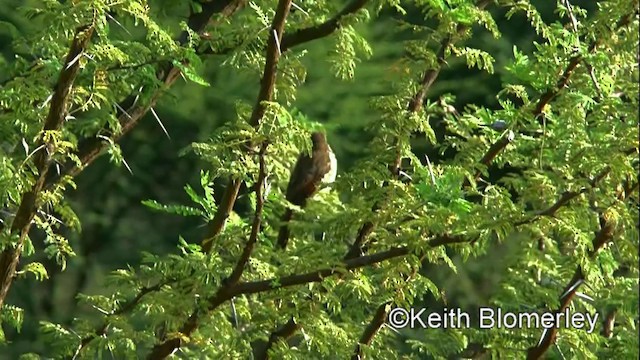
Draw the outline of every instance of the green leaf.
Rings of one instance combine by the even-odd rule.
[[[174,60],[173,65],[179,68],[183,75],[188,79],[200,85],[208,87],[211,86],[206,80],[199,76],[196,72],[191,66],[185,65],[183,63]]]

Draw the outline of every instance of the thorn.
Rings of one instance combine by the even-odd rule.
[[[109,18],[122,28],[127,34],[131,36],[131,33],[117,20],[107,12],[106,11],[106,16]]]
[[[584,281],[585,280],[580,279],[579,280],[563,293],[560,297],[560,299],[562,299],[570,293],[572,292],[580,286]]]
[[[53,96],[53,94],[50,94],[40,107],[41,108],[43,108],[49,103]]]
[[[81,52],[69,62],[65,68],[65,70],[67,70],[77,62],[83,54],[82,52]]]
[[[119,110],[124,114],[130,119],[132,119],[132,117],[128,114],[126,110],[124,110],[117,102],[115,103],[114,104],[118,110]]]
[[[401,170],[398,173],[403,176],[410,180],[411,182],[412,180],[412,179],[410,175],[405,172]]]
[[[295,8],[303,13],[307,16],[309,16],[309,13],[296,4],[292,2],[293,3],[291,5]]]
[[[398,334],[400,334],[400,332],[392,326],[390,326],[385,323],[385,324],[382,325],[388,328]]]
[[[103,135],[96,135],[96,137],[106,141],[110,143],[114,142],[110,138]]]
[[[238,317],[235,305],[235,302],[233,298],[232,298],[230,302],[231,307],[232,317],[234,324],[235,327],[238,331],[239,327],[239,324]]]
[[[41,145],[32,151],[25,159],[23,163],[23,164],[27,162],[29,159],[31,157],[38,151],[44,148],[45,147],[44,143],[43,145]]]
[[[544,339],[546,334],[549,329],[547,329],[545,328],[542,333],[539,341],[537,345],[538,346],[540,346],[542,343],[543,339]]]
[[[566,358],[562,352],[560,348],[557,344],[557,343],[554,342],[554,345],[558,351],[562,359],[562,360],[566,360]]]
[[[425,154],[425,156],[427,163],[431,178],[433,185],[436,185],[436,180],[433,171],[432,165],[428,156],[428,155]]]
[[[262,28],[261,28],[256,35],[258,35],[262,33],[264,31],[270,28],[268,27],[270,26],[266,26]]]
[[[279,56],[281,56],[282,55],[280,45],[280,40],[279,40],[277,32],[276,33],[275,28],[273,31],[274,39],[276,43],[277,48]]]
[[[49,218],[62,225],[66,225],[64,222],[52,215],[45,212],[41,210],[38,210],[38,214],[39,214],[44,217]]]
[[[151,112],[159,124],[168,139],[171,139],[165,127],[158,116],[153,107],[150,107]]]
[[[596,301],[593,298],[581,292],[576,292],[575,295],[580,298],[593,302]]]
[[[267,179],[265,179],[264,185],[263,198],[267,198],[271,190],[271,182],[267,181]]]
[[[128,164],[124,158],[122,158],[122,161],[125,166],[130,173],[132,176],[133,174],[133,173],[131,169]]]
[[[135,98],[132,106],[134,106],[138,103],[137,102],[139,99],[140,94],[144,86],[140,86],[139,90],[138,88],[138,93]]]
[[[23,137],[21,140],[23,147],[25,151],[25,155],[27,155],[28,157],[29,151],[29,147],[25,139]]]
[[[110,314],[106,311],[102,309],[95,305],[90,305],[94,308],[100,312],[105,315],[109,315]]]

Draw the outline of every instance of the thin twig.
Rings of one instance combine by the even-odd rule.
[[[544,120],[544,110],[548,104],[560,94],[563,89],[567,88],[570,79],[578,66],[583,60],[583,56],[579,54],[572,57],[566,67],[555,86],[549,89],[543,94],[542,94],[532,112],[533,116],[539,119],[542,124]],[[496,143],[492,144],[487,152],[483,157],[481,163],[487,165],[493,161],[506,147],[511,141],[505,138],[506,134],[496,141]],[[632,14],[627,14],[617,21],[613,31],[616,31],[630,23]],[[592,42],[587,51],[589,53],[593,52],[603,40],[602,36],[596,40]],[[479,178],[481,174],[479,169],[475,175],[475,179]],[[466,179],[464,185],[466,188],[471,183]]]
[[[335,32],[340,28],[342,19],[347,16],[355,13],[366,6],[369,0],[353,0],[348,4],[339,12],[331,18],[320,24],[296,30],[283,36],[280,42],[280,50],[282,54],[294,47],[328,36]],[[216,50],[209,48],[202,50],[198,54],[222,55],[230,53],[240,46],[238,43],[233,46]],[[292,7],[297,7],[293,2]]]
[[[600,213],[600,229],[592,241],[592,248],[587,254],[590,259],[594,259],[597,254],[608,242],[612,241],[615,229],[613,223],[604,213]],[[574,273],[574,275],[565,288],[559,298],[560,306],[556,313],[561,313],[569,306],[573,297],[577,295],[578,290],[580,286],[585,280],[585,275],[580,264]],[[540,359],[553,344],[558,332],[558,328],[551,328],[544,332],[536,345],[529,348],[527,352],[527,360],[535,360]],[[638,182],[629,182],[622,187],[622,191],[619,191],[616,195],[620,200],[624,200],[637,188]]]
[[[29,190],[25,191],[21,196],[21,201],[10,228],[11,234],[17,235],[17,242],[4,248],[0,257],[0,308],[1,308],[12,284],[18,263],[20,259],[24,242],[30,231],[33,220],[38,209],[37,200],[44,187],[46,178],[54,151],[53,144],[46,137],[47,132],[56,131],[60,129],[68,113],[69,99],[74,82],[80,70],[80,62],[73,59],[78,59],[87,47],[94,31],[93,25],[85,25],[77,28],[62,69],[59,75],[51,101],[49,111],[44,123],[38,147],[44,146],[44,150],[34,153],[34,164],[37,171],[35,181]]]
[[[125,112],[124,105],[119,105],[123,114],[117,118],[122,130],[118,133],[114,133],[107,127],[99,130],[96,134],[108,134],[113,142],[117,142],[124,136],[134,129],[150,108],[155,105],[161,96],[175,81],[181,74],[180,69],[174,66],[170,66],[158,72],[158,80],[165,85],[153,93],[146,104],[139,104],[135,102]],[[49,176],[46,182],[47,188],[53,187],[61,179],[65,177],[74,177],[99,157],[108,144],[94,136],[81,141],[78,146],[78,150],[75,155],[80,159],[81,166],[70,160],[65,163],[60,174],[55,176]],[[202,12],[191,14],[187,21],[188,26],[196,33],[201,33],[210,24],[210,20],[214,14],[220,14],[222,19],[231,16],[244,6],[245,0],[225,0],[217,2],[207,2],[202,5]],[[186,44],[188,37],[186,30],[179,36],[179,44]],[[135,97],[132,95],[126,99]]]
[[[291,5],[291,0],[280,0],[277,6],[271,27],[273,35],[269,39],[266,51],[265,62],[258,95],[249,122],[254,127],[258,127],[266,112],[267,103],[273,100],[276,79],[277,67],[281,54],[280,45],[284,30],[285,20],[289,13]],[[208,227],[207,235],[201,243],[203,251],[207,253],[211,251],[214,238],[221,232],[225,225],[227,219],[236,201],[237,197],[242,181],[235,179],[231,179],[224,193],[222,201],[217,212]]]
[[[256,206],[250,236],[236,265],[232,273],[226,281],[230,284],[235,284],[239,281],[252,253],[258,238],[261,228],[262,214],[264,206],[264,194],[265,182],[267,175],[265,161],[265,155],[268,144],[266,141],[261,146],[259,156],[259,171],[256,190]]]
[[[352,270],[368,266],[398,257],[406,256],[409,252],[408,247],[397,247],[386,251],[346,261],[339,267],[325,268],[301,274],[295,274],[283,277],[249,282],[240,282],[234,285],[229,285],[226,281],[213,296],[208,299],[206,309],[194,311],[180,329],[181,337],[172,338],[155,345],[146,359],[164,359],[181,346],[183,342],[183,337],[189,337],[199,327],[200,311],[211,312],[230,299],[240,295],[254,294],[299,285],[315,282],[320,282],[329,277],[341,274],[345,271]]]

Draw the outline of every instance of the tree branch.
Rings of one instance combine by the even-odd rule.
[[[203,4],[201,12],[190,16],[187,22],[190,28],[197,33],[203,32],[214,14],[221,14],[225,17],[229,17],[244,6],[245,0],[225,0],[220,2],[210,2]],[[84,168],[95,160],[102,152],[106,146],[105,142],[96,137],[91,137],[80,143],[77,155],[84,166],[78,167],[71,163],[63,168],[61,175],[47,179],[47,184],[51,186],[64,176],[69,176],[73,177],[80,173]],[[147,105],[133,105],[118,118],[123,130],[118,134],[112,134],[111,139],[116,142],[136,126],[139,121],[160,97],[161,92],[157,91]],[[133,299],[124,304],[108,316],[119,315],[132,311],[142,300],[145,295],[158,291],[170,282],[164,281],[153,286],[142,288]],[[82,339],[74,357],[90,344],[95,338],[103,334],[110,325],[106,322],[95,329],[94,333]],[[164,82],[165,87],[170,87],[180,74],[180,70],[173,66],[165,73],[159,74],[159,79]],[[184,44],[187,40],[188,34],[185,30],[180,36],[179,43]]]
[[[591,189],[595,188],[599,182],[607,176],[611,171],[611,166],[606,166],[603,170],[596,174],[589,182],[588,187],[583,187],[576,191],[567,191],[563,192],[558,200],[554,204],[543,210],[538,211],[528,219],[522,220],[514,224],[516,226],[532,223],[541,217],[553,217],[559,209],[569,204],[569,202]],[[622,152],[626,155],[637,153],[638,149],[636,148],[631,148]]]
[[[30,231],[32,222],[39,207],[38,198],[44,186],[51,159],[56,150],[55,145],[46,132],[59,131],[68,113],[69,96],[75,80],[80,70],[80,60],[90,40],[94,30],[93,25],[85,25],[77,28],[69,51],[63,64],[64,68],[60,72],[51,101],[49,111],[43,127],[38,146],[34,156],[34,163],[37,172],[35,182],[30,189],[22,194],[20,205],[10,228],[10,234],[18,237],[17,242],[6,247],[0,256],[0,309],[3,304],[10,289],[21,254],[24,242]]]
[[[611,166],[606,166],[602,171],[597,174],[594,178],[590,180],[588,187],[583,187],[577,191],[567,191],[563,192],[558,200],[551,206],[543,210],[536,212],[533,216],[528,219],[517,222],[515,226],[531,223],[541,217],[553,217],[558,210],[564,206],[568,205],[570,201],[576,198],[582,194],[593,188],[605,177],[611,172]]]
[[[109,128],[104,128],[97,132],[95,136],[82,140],[79,145],[76,154],[82,164],[79,168],[73,161],[67,161],[58,175],[52,174],[47,180],[47,187],[51,186],[66,176],[75,177],[85,168],[100,156],[109,143],[97,136],[101,134],[111,134],[110,138],[114,143],[118,141],[136,126],[144,116],[157,102],[166,89],[170,87],[180,75],[180,69],[170,64],[164,71],[158,71],[158,80],[164,84],[163,88],[156,91],[151,97],[147,104],[134,104],[130,106],[126,104],[127,100],[116,107],[120,109],[127,109],[117,118],[122,130],[115,135]],[[202,12],[191,15],[187,21],[191,29],[197,33],[203,32],[214,14],[221,14],[225,17],[229,17],[244,6],[246,0],[223,0],[219,1],[202,3]],[[185,30],[179,37],[179,42],[184,45],[188,38],[188,34]],[[134,97],[130,95],[127,99]]]
[[[568,87],[569,80],[584,57],[579,53],[571,58],[565,69],[554,87],[549,89],[543,94],[542,94],[532,112],[533,116],[540,119],[544,119],[544,110],[547,105],[560,94],[562,90]],[[513,133],[509,131],[494,143],[490,147],[481,160],[481,164],[488,166],[506,147],[513,139]],[[627,14],[618,21],[615,26],[614,32],[629,24],[631,19],[632,14]],[[589,53],[593,52],[596,48],[603,40],[601,37],[591,43],[587,51]],[[475,175],[474,179],[477,179],[482,175],[479,169]],[[467,178],[463,187],[471,185]]]
[[[561,90],[567,87],[568,82],[582,58],[582,55],[572,57],[555,87],[546,91],[539,99],[532,113],[536,118],[543,116],[544,108],[559,94]],[[492,163],[495,158],[514,140],[514,135],[512,131],[507,131],[495,142],[494,142],[483,156],[479,162],[482,165],[487,166]],[[482,174],[480,170],[477,170],[474,176],[474,180],[477,180]],[[467,177],[464,182],[463,187],[468,187],[471,183]]]
[[[150,293],[158,291],[165,285],[170,282],[165,281],[149,287],[144,287],[138,292],[134,298],[126,302],[114,311],[106,315],[106,317],[121,315],[132,311],[142,300],[144,296]],[[93,333],[83,338],[80,343],[74,354],[70,359],[74,359],[96,338],[105,334],[110,324],[105,321],[104,323],[95,329]]]
[[[362,354],[363,346],[369,346],[373,340],[373,339],[382,327],[386,321],[391,306],[391,302],[385,302],[378,307],[374,316],[364,330],[358,342],[355,347],[353,355],[351,356],[351,360],[358,360],[362,359]]]
[[[291,33],[284,34],[281,40],[281,52],[283,53],[296,46],[331,35],[335,31],[340,28],[342,19],[347,16],[355,13],[366,5],[369,0],[354,0],[330,19],[323,23],[306,28],[299,29]],[[236,45],[215,51],[211,48],[198,52],[198,54],[205,55],[221,55],[229,53],[238,47],[237,43]]]
[[[266,177],[265,155],[268,144],[266,142],[262,144],[259,155],[259,172],[256,190],[256,207],[252,226],[250,236],[235,267],[227,281],[230,284],[235,284],[239,281],[252,253],[258,237],[261,227],[262,214],[264,206],[264,198],[263,193]]]
[[[278,329],[272,332],[267,343],[265,345],[255,356],[255,360],[265,360],[269,359],[268,352],[278,341],[288,339],[294,335],[301,327],[295,320],[292,316],[288,322]]]
[[[593,260],[597,254],[599,250],[603,248],[605,244],[613,240],[614,230],[614,224],[605,214],[601,213],[600,218],[601,227],[592,241],[592,249],[588,253],[588,257]],[[564,311],[570,304],[572,299],[580,286],[584,281],[585,277],[581,266],[578,266],[572,278],[564,289],[559,299],[560,305],[559,309],[555,311],[556,314]],[[540,359],[553,344],[558,332],[558,328],[552,328],[544,331],[540,340],[537,345],[529,348],[527,352],[527,360],[533,360]],[[626,199],[639,184],[636,182],[629,182],[623,186],[623,190],[618,192],[617,197],[621,200]]]
[[[445,54],[447,49],[451,44],[451,37],[447,36],[442,42],[437,54],[437,66],[432,69],[426,70],[419,84],[419,89],[413,97],[409,100],[406,111],[412,113],[418,112],[421,108],[427,93],[437,78],[441,69],[446,63]],[[370,221],[366,221],[359,229],[358,234],[347,255],[350,258],[354,258],[366,252],[364,247],[368,237],[375,229],[375,224]],[[397,176],[398,174],[401,161],[401,154],[398,152],[393,163],[388,166],[392,176]],[[372,208],[373,213],[381,206],[378,202]],[[461,25],[458,28],[458,33],[463,31],[467,28]],[[389,181],[385,181],[382,186],[387,186]]]
[[[209,312],[214,310],[222,304],[236,296],[254,294],[299,285],[315,282],[321,282],[324,278],[378,263],[409,254],[409,249],[406,247],[397,247],[386,251],[346,261],[339,266],[321,269],[301,274],[295,274],[279,278],[248,282],[241,282],[234,285],[223,284],[213,296],[208,299],[206,309],[202,310],[196,310],[180,329],[181,337],[172,338],[154,346],[147,359],[163,359],[168,356],[181,346],[183,337],[189,337],[197,329],[198,325],[199,313],[202,311]]]
[[[433,84],[439,75],[442,68],[447,65],[446,56],[446,51],[453,43],[453,36],[449,35],[441,41],[436,57],[436,67],[426,70],[422,78],[419,83],[419,88],[415,95],[410,99],[407,105],[406,111],[410,113],[418,112],[421,109],[427,94]],[[368,236],[372,233],[375,228],[375,224],[367,220],[361,227],[358,232],[358,236],[352,245],[347,256],[354,257],[364,252],[363,246],[366,241]],[[399,170],[401,159],[399,152],[394,161],[389,167],[393,176],[397,176]],[[488,0],[480,0],[476,5],[478,9],[482,10],[492,2]],[[458,25],[456,28],[456,34],[460,34],[466,31],[468,27],[464,25]],[[376,204],[372,207],[372,211],[376,211],[380,204]]]
[[[273,100],[274,89],[278,62],[282,53],[280,46],[284,30],[285,22],[291,6],[291,0],[279,0],[271,26],[265,58],[265,64],[260,84],[260,89],[249,122],[253,127],[258,127],[266,111],[266,103]],[[242,181],[238,179],[232,179],[226,189],[221,203],[212,222],[209,226],[207,236],[201,243],[203,252],[209,253],[213,246],[213,240],[222,230],[235,203]],[[252,237],[255,229],[255,239],[247,244],[239,261],[229,278],[225,281],[216,294],[209,302],[209,312],[227,300],[232,298],[231,290],[242,284],[236,284],[240,277],[252,250],[259,231],[260,223],[260,216],[256,217],[252,231]],[[173,338],[154,346],[147,358],[152,359],[163,359],[168,356],[176,349],[180,347],[182,343],[181,338]],[[199,311],[196,310],[185,323],[181,329],[181,333],[188,337],[198,327]],[[260,183],[259,194],[262,191]]]
[[[555,89],[551,89],[541,96],[538,103],[532,114],[537,117],[543,114],[544,107],[554,99],[562,89],[566,87],[570,77],[582,59],[582,55],[578,55],[571,58],[567,67],[560,78]],[[563,312],[569,305],[577,290],[584,280],[584,275],[580,266],[578,266],[573,277],[560,296],[560,307],[555,313]],[[552,328],[544,331],[538,344],[528,349],[527,354],[527,360],[540,359],[554,342],[557,334],[558,328]],[[599,249],[606,243],[612,240],[613,234],[613,226],[610,221],[601,216],[601,229],[593,239],[593,250],[589,252],[589,257],[593,258]],[[559,200],[548,209],[539,214],[544,215],[552,216],[557,210],[582,193],[582,190],[578,192],[563,194]],[[632,15],[628,14],[617,22],[614,31],[628,24]],[[591,181],[592,187],[611,170],[606,168]],[[592,52],[603,39],[598,39],[589,46],[588,52]],[[630,192],[625,191],[619,198],[622,196],[627,196]],[[499,151],[505,150],[505,144]],[[543,248],[541,241],[539,247]]]
[[[265,348],[261,349],[257,357],[259,359],[268,359],[267,351],[276,343],[278,339],[290,337],[293,333],[299,329],[302,326],[296,322],[292,317],[288,322],[270,335],[270,340]],[[467,242],[470,241],[460,236],[441,235],[431,239],[428,243],[428,247],[434,247],[451,244]],[[364,255],[357,255],[353,258],[350,251],[345,256],[343,261],[346,262]],[[278,334],[287,334],[287,337],[282,336]],[[355,349],[361,349],[358,345]]]
[[[417,112],[421,109],[427,94],[433,84],[437,78],[442,68],[447,64],[446,59],[446,51],[452,44],[453,40],[453,36],[449,35],[442,40],[437,55],[436,67],[426,71],[421,80],[419,89],[415,95],[411,98],[407,106],[407,111],[413,113]],[[359,359],[361,356],[362,345],[369,345],[384,323],[387,316],[388,303],[380,305],[376,314],[364,331],[358,344],[356,345],[352,359]],[[371,222],[365,222],[359,230],[356,240],[351,247],[347,256],[355,256],[365,251],[364,244],[368,236],[372,233],[376,226]],[[394,162],[391,166],[391,171],[393,175],[397,175],[400,166],[401,160],[400,154],[398,153]],[[481,0],[477,4],[478,9],[483,9],[491,3],[491,1],[486,0]],[[458,25],[455,33],[460,34],[466,31],[468,27],[464,25]],[[375,204],[373,211],[379,206]]]
[[[225,297],[239,282],[252,253],[260,232],[264,202],[263,190],[265,185],[266,175],[265,155],[268,145],[266,141],[261,144],[259,155],[259,171],[256,192],[257,202],[250,235],[241,255],[233,269],[231,274],[224,280],[217,294],[225,294],[223,301],[214,303],[216,307],[232,297]],[[161,359],[169,355],[177,348],[181,346],[181,340],[172,338],[154,347],[147,358],[150,359]],[[197,328],[200,316],[200,312],[195,310],[179,331],[188,336]]]
[[[356,12],[366,4],[367,0],[355,0],[348,5],[339,13],[331,19],[322,24],[309,28],[299,30],[290,35],[286,35],[283,39],[283,48],[287,49],[302,43],[308,41],[329,35],[339,27],[339,20],[345,15]],[[407,111],[412,112],[417,112],[420,108],[429,89],[439,74],[440,68],[446,64],[445,56],[445,52],[450,43],[450,38],[447,38],[442,44],[438,52],[437,59],[437,68],[426,71],[420,83],[420,89],[410,101],[407,107]],[[345,257],[345,261],[351,259],[359,258],[366,251],[363,247],[368,237],[376,227],[371,221],[367,221],[361,227],[356,238]],[[271,334],[266,347],[259,352],[257,359],[268,359],[268,351],[284,334],[290,336],[301,327],[292,317],[288,322]],[[400,161],[398,158],[391,167],[391,173],[396,175]],[[373,207],[372,211],[377,210],[378,204]]]
[[[346,259],[350,259],[355,258],[362,255],[365,251],[364,246],[363,248],[364,243],[368,238],[375,228],[374,222],[368,221],[361,226],[359,230],[356,238],[354,242],[350,248],[346,256]],[[376,211],[377,207],[378,206],[374,206],[373,211]]]
[[[280,0],[277,6],[270,31],[268,43],[265,58],[265,64],[261,80],[259,93],[250,118],[249,122],[253,127],[257,127],[262,119],[266,111],[266,103],[272,101],[273,97],[277,70],[277,65],[282,53],[280,46],[283,35],[286,18],[288,16],[292,0]],[[231,179],[230,183],[227,187],[223,196],[223,200],[208,229],[208,233],[206,237],[201,243],[203,251],[208,254],[211,250],[213,245],[213,239],[221,232],[232,209],[235,203],[242,181],[235,179]]]
[[[387,260],[409,254],[409,248],[403,246],[390,249],[386,251],[360,257],[343,262],[340,267],[326,268],[302,274],[291,275],[278,279],[277,278],[253,282],[241,283],[236,286],[233,292],[235,296],[242,294],[252,294],[315,282],[319,282],[328,277],[348,271],[375,264]]]
[[[278,4],[271,28],[271,32],[267,46],[265,66],[261,80],[261,84],[257,100],[255,105],[249,122],[254,127],[258,126],[264,115],[266,110],[266,106],[265,102],[270,102],[273,98],[276,77],[277,67],[282,51],[280,47],[283,35],[286,17],[288,16],[291,5],[291,1],[281,0]]]
[[[306,28],[297,30],[294,32],[286,35],[282,40],[282,51],[284,52],[292,47],[321,38],[328,36],[341,27],[340,21],[347,16],[355,13],[361,9],[367,4],[368,0],[353,0],[343,9],[330,19],[320,24]]]

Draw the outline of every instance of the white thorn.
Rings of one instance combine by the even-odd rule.
[[[44,145],[45,144],[41,145],[32,151],[25,159],[23,163],[26,163],[29,159],[31,157],[38,151],[41,149],[42,149],[46,146]]]
[[[128,114],[126,110],[124,110],[117,102],[113,104],[116,106],[117,110],[118,109],[130,119],[132,119],[132,117]]]
[[[436,185],[436,180],[433,171],[432,165],[428,156],[428,155],[425,154],[425,156],[427,163],[429,171],[433,185]]]
[[[23,138],[21,139],[22,145],[25,151],[25,155],[27,155],[28,157],[29,151],[29,146],[25,139]]]
[[[390,326],[385,323],[384,326],[398,334],[400,334],[400,332],[392,326]]]
[[[400,169],[399,174],[407,178],[411,181],[412,181],[412,177],[408,174],[405,172],[401,170]]]
[[[537,345],[538,346],[540,346],[545,336],[547,331],[549,330],[545,328],[542,333],[539,341]]]
[[[110,314],[106,311],[100,308],[95,305],[90,305],[94,308],[100,312],[105,315],[109,315]]]
[[[43,108],[49,103],[53,96],[53,94],[50,94],[40,107],[41,108]]]
[[[582,281],[584,280],[580,279],[579,280],[563,293],[560,297],[562,299],[577,288],[584,282]]]
[[[132,106],[134,106],[138,103],[137,102],[139,99],[140,94],[144,86],[140,86],[140,89],[139,87],[138,92],[135,98]]]
[[[307,12],[299,6],[296,4],[292,2],[292,6],[297,9],[303,13],[307,16],[309,16],[309,13]]]
[[[168,139],[171,139],[165,127],[158,116],[153,107],[150,107],[151,112],[159,124]]]
[[[123,25],[107,12],[106,15],[108,17],[118,25],[128,34],[131,36],[131,34]]]
[[[67,70],[77,62],[83,54],[84,53],[80,53],[70,61],[65,68],[65,70]]]
[[[278,35],[275,29],[273,31],[274,39],[276,43],[277,48],[279,56],[281,56],[282,55],[280,46],[281,48],[280,42],[278,38]]]
[[[576,296],[589,301],[594,302],[594,299],[591,297],[581,292],[576,292],[575,294]]]
[[[110,138],[103,135],[96,135],[96,137],[106,141],[110,143],[112,143],[112,140]]]
[[[132,176],[133,174],[133,173],[131,169],[128,164],[124,158],[122,158],[122,161],[125,166],[130,173]]]

